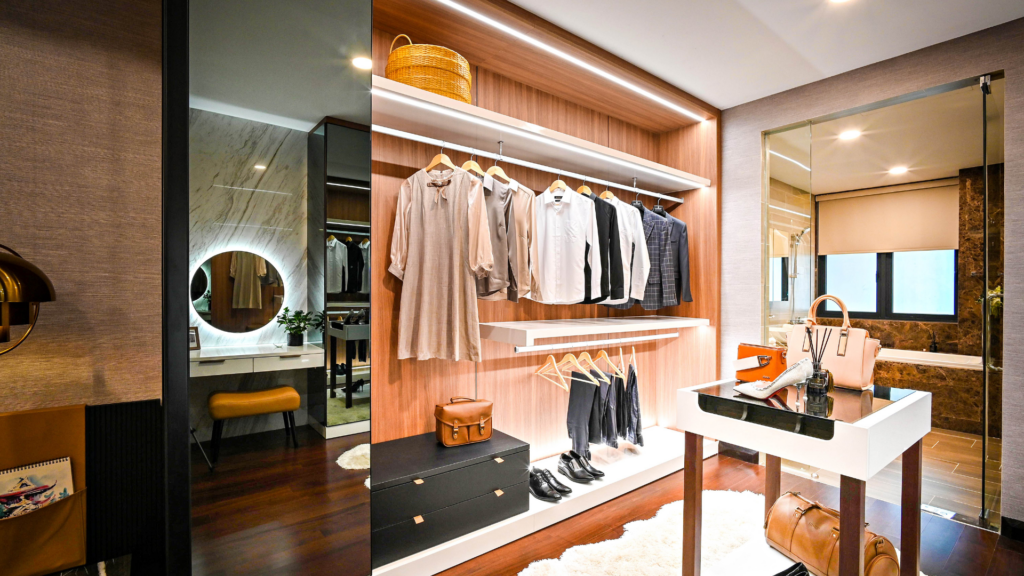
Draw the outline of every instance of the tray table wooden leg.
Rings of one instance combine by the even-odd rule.
[[[921,501],[922,493],[923,463],[923,441],[919,440],[904,452],[902,456],[901,527],[901,547],[900,570],[901,576],[918,576],[920,572]]]
[[[683,559],[683,576],[699,576],[701,567],[702,488],[703,480],[703,437],[686,431],[685,436],[684,477],[684,516],[682,561]]]
[[[765,499],[765,519],[771,508],[781,495],[781,457],[766,454],[766,460],[765,464],[766,468],[765,491],[764,495]]]
[[[839,576],[863,576],[864,570],[864,551],[866,482],[846,476],[841,476],[840,485],[840,539]]]

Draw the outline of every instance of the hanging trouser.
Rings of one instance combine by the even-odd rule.
[[[571,376],[567,422],[568,434],[572,442],[572,448],[576,453],[589,459],[590,455],[589,448],[589,430],[594,401],[598,388],[591,383],[584,374],[573,372]]]

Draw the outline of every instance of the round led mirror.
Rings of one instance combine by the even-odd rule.
[[[222,331],[240,333],[258,330],[273,321],[282,307],[284,296],[284,283],[278,271],[265,258],[249,252],[231,251],[215,255],[202,264],[195,272],[191,280],[190,295],[195,312],[210,325]]]

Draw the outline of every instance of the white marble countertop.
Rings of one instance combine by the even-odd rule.
[[[323,354],[324,350],[320,345],[307,343],[302,346],[289,346],[282,344],[268,344],[233,346],[212,347],[194,351],[190,351],[190,361],[206,361],[225,360],[241,358],[274,357],[296,355]]]

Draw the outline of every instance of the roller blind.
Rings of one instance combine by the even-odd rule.
[[[896,190],[883,189],[817,196],[818,210],[818,253],[823,255],[958,249],[959,236],[959,188],[955,178],[910,189],[905,185]]]

